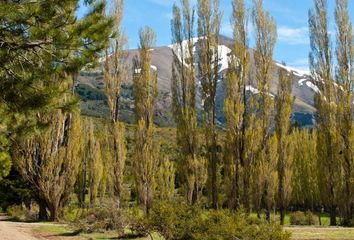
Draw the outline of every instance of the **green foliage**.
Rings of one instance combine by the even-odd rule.
[[[280,226],[262,222],[255,224],[248,220],[247,219],[246,215],[241,212],[237,213],[234,213],[227,210],[203,210],[197,206],[189,206],[184,203],[172,202],[174,203],[164,202],[160,202],[151,209],[151,213],[149,217],[149,225],[151,230],[158,232],[168,240],[188,239],[193,240],[203,240],[208,239],[213,240],[218,239],[222,240],[225,239],[264,240],[268,239],[277,240],[281,240],[290,239],[290,235],[283,232]]]
[[[103,91],[96,88],[90,87],[89,85],[83,84],[78,84],[75,89],[75,91],[79,94],[80,98],[84,101],[93,100],[99,100],[106,101],[107,99]]]
[[[159,154],[159,146],[153,140],[155,129],[153,121],[155,113],[155,105],[158,92],[157,91],[157,73],[151,69],[151,53],[150,49],[153,48],[156,40],[156,36],[154,32],[149,26],[144,29],[141,29],[139,33],[140,40],[139,53],[139,59],[136,57],[133,61],[133,76],[135,95],[135,116],[137,125],[135,133],[134,152],[134,172],[139,203],[143,206],[145,212],[147,215],[152,205],[154,185],[154,177],[156,170]]]
[[[195,57],[193,53],[194,43],[194,10],[190,8],[190,0],[181,1],[181,8],[176,5],[173,6],[173,20],[171,20],[171,25],[173,44],[173,58],[171,83],[172,101],[172,106],[174,117],[177,127],[178,160],[177,165],[178,172],[181,178],[181,182],[184,187],[186,199],[190,204],[197,202],[200,196],[201,190],[204,184],[203,173],[204,167],[199,155],[199,142],[197,130],[196,101],[196,87],[195,80],[196,76],[194,67]]]
[[[8,175],[10,171],[12,165],[11,162],[11,158],[8,152],[8,142],[6,137],[0,132],[0,179],[1,181],[3,177]],[[1,132],[1,128],[0,130]]]

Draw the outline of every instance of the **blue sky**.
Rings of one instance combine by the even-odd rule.
[[[276,19],[278,30],[278,39],[274,55],[274,59],[280,62],[285,61],[287,65],[303,69],[308,69],[308,62],[309,42],[307,17],[309,9],[313,7],[313,0],[264,0],[264,7]],[[138,45],[138,32],[140,28],[148,25],[152,27],[157,35],[157,45],[160,46],[170,44],[171,40],[170,25],[172,6],[175,1],[179,2],[179,0],[125,0],[125,4],[123,26],[128,37],[129,41],[129,48],[136,48]],[[232,36],[232,30],[230,25],[231,7],[231,0],[220,0],[221,8],[223,13],[221,34],[228,36]],[[335,0],[329,0],[329,10],[331,21],[330,28],[330,32],[335,33],[335,28],[333,20],[334,10],[334,4]],[[252,32],[252,27],[250,27],[250,46],[253,47],[253,40],[254,36]],[[354,15],[354,2],[350,7],[352,19]],[[248,8],[251,6],[251,0],[246,0]],[[195,4],[198,0],[192,0]]]

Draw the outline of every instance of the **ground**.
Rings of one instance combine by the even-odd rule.
[[[26,223],[9,221],[5,216],[0,216],[0,239],[3,240],[85,240],[89,239],[96,240],[113,239],[117,236],[115,232],[102,233],[84,234],[76,235],[74,231],[64,224],[42,223]],[[292,232],[292,240],[354,240],[354,228],[345,228],[337,227],[333,228],[327,227],[286,227],[285,230]],[[149,240],[150,237],[146,238],[134,239],[137,240]],[[162,240],[155,235],[153,239],[158,240]]]

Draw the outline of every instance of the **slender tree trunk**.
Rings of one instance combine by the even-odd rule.
[[[331,226],[335,226],[337,225],[336,220],[336,206],[332,204],[332,206],[330,208],[330,224]]]
[[[199,192],[197,180],[194,181],[194,186],[192,194],[192,202],[191,202],[193,206],[198,200],[198,192]]]
[[[284,225],[285,208],[284,205],[284,170],[282,163],[280,163],[282,166],[280,166],[279,177],[279,181],[278,198],[279,202],[280,220],[280,225]]]
[[[235,173],[233,182],[232,187],[232,209],[237,210],[240,206],[240,194],[239,177],[239,164],[237,160],[236,159],[235,168]]]
[[[244,168],[243,179],[243,205],[247,214],[249,215],[250,213],[250,204],[249,197],[250,193],[249,189],[250,181],[250,175],[249,170],[248,168]]]
[[[218,209],[218,198],[217,179],[217,146],[215,132],[214,132],[215,130],[213,128],[213,142],[211,152],[212,150],[211,163],[211,180],[212,202],[212,206],[214,209]]]

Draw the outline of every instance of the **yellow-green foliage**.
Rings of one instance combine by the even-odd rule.
[[[20,147],[16,153],[15,165],[25,179],[32,183],[39,195],[45,200],[51,214],[51,220],[58,220],[62,206],[67,200],[71,193],[77,177],[82,157],[82,133],[81,129],[80,116],[78,111],[70,112],[64,112],[57,110],[45,116],[41,116],[43,121],[49,124],[48,128],[41,134],[26,138],[22,140]]]
[[[241,202],[240,179],[243,179],[243,203],[249,210],[249,198],[244,195],[249,194],[247,188],[250,186],[245,186],[249,177],[244,173],[241,177],[241,169],[247,172],[249,168],[248,159],[245,159],[246,155],[245,142],[246,144],[246,121],[247,119],[245,110],[247,106],[246,91],[246,79],[249,74],[249,59],[247,37],[247,18],[244,0],[233,0],[233,10],[232,21],[234,30],[233,34],[234,38],[233,56],[229,57],[229,66],[226,78],[226,95],[224,105],[224,109],[227,126],[227,130],[225,142],[225,151],[224,155],[225,165],[226,184],[229,189],[230,201],[229,205],[234,208],[239,207]]]
[[[319,196],[317,166],[317,153],[316,149],[317,141],[317,135],[315,130],[311,132],[307,129],[294,129],[291,135],[292,140],[294,145],[294,153],[293,157],[294,161],[293,165],[292,196],[292,204],[297,204],[301,205],[312,206],[319,201]]]
[[[343,173],[341,175],[341,194],[339,203],[341,206],[341,212],[344,219],[344,224],[347,225],[354,224],[354,214],[353,210],[354,202],[354,126],[353,119],[354,115],[353,98],[353,72],[354,56],[352,23],[350,19],[348,1],[346,0],[338,0],[336,3],[335,17],[337,29],[336,40],[337,40],[336,53],[338,65],[337,67],[336,80],[341,87],[336,89],[337,99],[337,119],[339,135],[339,142],[341,150],[341,169]]]
[[[216,95],[219,76],[219,61],[220,61],[218,48],[219,44],[219,37],[221,18],[221,12],[219,6],[219,0],[198,0],[197,8],[198,20],[198,28],[199,45],[198,58],[199,62],[198,67],[198,79],[200,80],[202,88],[203,114],[205,136],[206,156],[208,163],[208,189],[210,193],[211,204],[216,210],[218,207],[218,186],[218,161],[219,157],[218,150],[218,136],[216,126]]]
[[[282,225],[284,224],[285,210],[290,201],[292,189],[291,186],[293,171],[293,140],[290,136],[290,131],[292,108],[294,98],[291,94],[292,88],[292,79],[288,73],[285,69],[279,69],[279,82],[276,100],[276,108],[275,127],[276,135],[278,139],[278,145],[277,149],[278,155],[277,167],[278,177],[279,182],[278,185],[278,205],[280,209],[281,218],[280,221]]]
[[[274,225],[260,221],[255,224],[248,220],[246,215],[241,212],[237,212],[237,213],[226,210],[202,210],[197,206],[189,206],[184,203],[172,202],[174,203],[163,202],[159,202],[151,209],[151,213],[148,219],[151,230],[159,232],[167,240],[180,240],[184,239],[199,240],[231,239],[258,240],[266,240],[270,239],[275,240],[283,240],[290,239],[290,235],[288,233],[284,233],[279,225]]]
[[[140,39],[139,58],[135,58],[133,62],[133,78],[135,94],[135,116],[137,123],[134,139],[134,157],[133,165],[139,202],[143,207],[146,214],[148,214],[150,207],[151,209],[153,199],[154,181],[159,155],[159,145],[153,141],[153,138],[155,131],[153,120],[155,112],[155,105],[157,94],[157,74],[151,70],[151,53],[150,49],[154,46],[156,37],[155,34],[151,28],[148,27],[140,30],[139,35]]]
[[[126,158],[126,142],[124,136],[124,128],[123,124],[119,123],[119,110],[121,87],[122,83],[127,81],[127,66],[126,62],[127,52],[125,52],[125,48],[127,41],[121,26],[123,17],[124,0],[114,0],[112,3],[112,17],[114,21],[113,32],[113,36],[106,51],[106,57],[104,65],[104,69],[105,91],[107,96],[108,104],[110,111],[111,126],[108,128],[113,132],[108,135],[109,137],[105,139],[107,152],[105,156],[107,157],[105,167],[104,176],[105,182],[102,186],[102,190],[107,188],[111,195],[115,197],[117,207],[119,207],[122,193],[123,176]]]
[[[197,129],[196,106],[196,91],[194,62],[194,56],[193,52],[194,44],[193,40],[194,16],[194,10],[191,9],[189,0],[181,0],[181,9],[175,4],[173,8],[173,20],[171,23],[173,43],[173,58],[171,86],[172,96],[172,104],[175,121],[177,125],[177,134],[178,156],[177,167],[183,184],[185,189],[186,200],[191,204],[195,203],[199,198],[204,182],[202,177],[204,168],[199,152],[199,145],[200,141],[198,138]]]
[[[331,224],[335,226],[336,222],[335,213],[340,191],[340,164],[338,164],[340,148],[340,140],[338,132],[336,92],[334,83],[333,64],[331,44],[331,38],[329,32],[327,1],[321,0],[315,0],[315,8],[309,12],[309,24],[311,44],[310,61],[310,68],[318,85],[320,92],[315,95],[315,104],[318,111],[316,116],[317,130],[317,154],[318,166],[320,193],[322,202],[331,209]]]
[[[159,161],[156,171],[157,171],[155,176],[156,188],[156,193],[155,195],[158,199],[163,200],[170,200],[174,196],[175,190],[175,164],[166,157],[162,156]]]
[[[103,170],[103,162],[100,143],[94,133],[94,127],[91,119],[85,131],[86,133],[85,152],[84,156],[86,159],[88,171],[88,183],[90,198],[90,204],[94,206],[97,196],[100,183],[101,185]]]
[[[267,210],[267,215],[269,216],[270,207],[274,204],[274,181],[277,181],[275,172],[276,171],[277,153],[276,138],[270,136],[271,134],[271,127],[272,115],[274,111],[274,103],[270,95],[270,83],[274,73],[273,52],[277,37],[275,20],[263,7],[263,0],[253,0],[253,5],[252,17],[254,26],[256,30],[255,32],[256,47],[254,55],[255,63],[255,75],[259,96],[255,102],[256,118],[256,130],[260,131],[260,141],[256,144],[260,147],[257,151],[258,155],[256,165],[256,169],[254,181],[255,190],[254,195],[256,208],[265,207]],[[261,199],[264,199],[263,206],[261,206]]]

